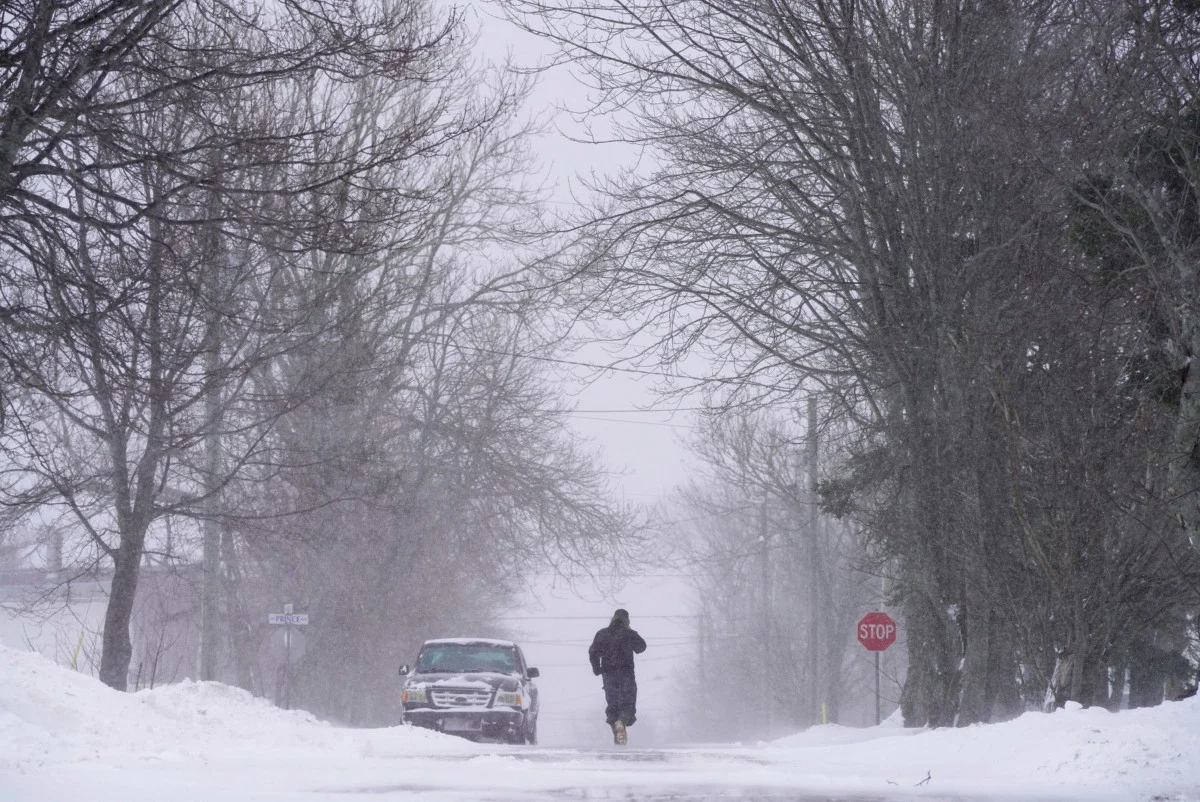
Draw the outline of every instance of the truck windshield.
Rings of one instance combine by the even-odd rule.
[[[482,644],[467,644],[444,643],[440,644],[427,644],[422,650],[418,658],[416,669],[417,673],[454,672],[488,672],[512,674],[518,673],[517,658],[513,647]]]

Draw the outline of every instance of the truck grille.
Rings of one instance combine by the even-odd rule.
[[[442,707],[487,707],[492,695],[490,690],[472,689],[439,688],[430,690],[430,699],[435,706]]]

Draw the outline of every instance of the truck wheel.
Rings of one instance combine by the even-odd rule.
[[[537,745],[537,728],[536,719],[532,724],[527,727],[525,734],[525,743],[532,745]]]

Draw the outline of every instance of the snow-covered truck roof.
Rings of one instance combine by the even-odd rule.
[[[488,638],[444,638],[436,639],[426,640],[423,645],[482,645],[508,647],[514,647],[517,645],[512,641]]]

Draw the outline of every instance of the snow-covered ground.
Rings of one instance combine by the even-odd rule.
[[[126,695],[109,690],[93,678],[65,669],[39,655],[0,647],[0,800],[135,802],[139,800],[343,800],[363,796],[425,801],[585,799],[661,800],[817,798],[1059,800],[1200,800],[1200,699],[1114,714],[1098,710],[1071,709],[1048,715],[1031,713],[1009,723],[919,733],[890,724],[864,730],[825,725],[767,745],[685,747],[639,751],[635,745],[629,749],[576,750],[480,745],[412,728],[358,730],[333,727],[304,713],[282,711],[240,690],[213,683],[189,683]]]

